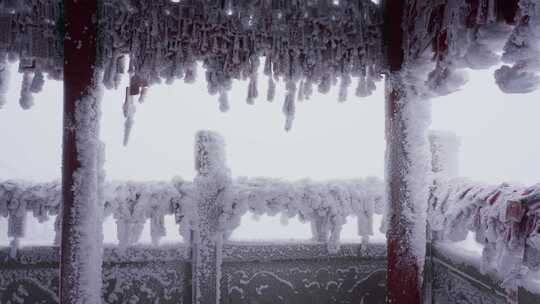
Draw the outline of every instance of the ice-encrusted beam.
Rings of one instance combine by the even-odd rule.
[[[100,168],[99,170],[101,144],[99,140],[100,95],[99,72],[96,68],[97,50],[97,0],[78,1],[74,0],[65,0],[64,5],[64,21],[65,25],[64,48],[64,107],[63,130],[62,187],[63,206],[62,210],[60,284],[59,298],[62,304],[96,304],[101,303],[102,228],[101,223],[102,206],[99,200]]]

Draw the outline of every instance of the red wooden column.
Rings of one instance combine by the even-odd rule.
[[[408,128],[404,111],[410,98],[400,75],[404,61],[404,55],[403,44],[404,40],[403,23],[408,1],[404,0],[389,0],[385,2],[386,20],[386,35],[388,58],[389,74],[386,81],[386,171],[388,211],[387,249],[388,258],[387,275],[388,303],[395,304],[422,304],[422,292],[421,271],[423,265],[419,265],[415,243],[423,239],[425,245],[425,219],[420,216],[417,220],[424,223],[413,222],[409,213],[419,212],[414,208],[415,198],[411,198],[411,182],[408,175],[415,159],[407,142],[408,132],[416,132]],[[423,224],[424,230],[414,229]],[[427,196],[425,202],[427,208],[427,200]]]
[[[101,303],[101,237],[99,231],[101,224],[99,217],[98,198],[98,158],[98,144],[99,100],[95,96],[96,92],[93,88],[94,71],[97,55],[96,43],[97,33],[97,0],[63,0],[65,29],[64,44],[64,106],[63,129],[62,190],[63,205],[62,212],[60,279],[59,298],[62,304],[75,303]]]

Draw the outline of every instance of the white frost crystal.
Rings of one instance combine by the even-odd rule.
[[[513,64],[512,66],[504,65],[495,72],[495,76],[496,82],[502,91],[506,93],[530,93],[540,88],[540,2],[536,0],[520,0],[519,5],[523,15],[514,29],[504,48],[504,52],[502,58],[505,63]]]
[[[123,114],[125,118],[124,127],[124,138],[123,142],[124,146],[128,145],[131,132],[131,131],[133,127],[136,109],[136,108],[133,97],[129,91],[129,88],[126,88],[126,93],[125,100],[123,106]],[[142,97],[142,92],[141,95]]]

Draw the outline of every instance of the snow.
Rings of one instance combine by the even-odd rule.
[[[512,94],[523,93],[530,93],[540,88],[540,52],[540,3],[535,0],[520,0],[519,4],[522,14],[518,24],[513,30],[504,48],[504,52],[502,58],[504,62],[512,65],[504,65],[495,72],[495,76],[496,82],[503,92]]]
[[[538,185],[531,187],[525,187],[517,185],[503,184],[494,186],[471,182],[464,179],[439,179],[431,197],[432,213],[429,218],[432,229],[439,232],[438,235],[441,240],[447,240],[455,242],[465,240],[471,230],[476,233],[476,241],[483,245],[481,270],[497,272],[498,276],[504,279],[503,284],[507,287],[515,287],[528,271],[538,267],[524,261],[525,251],[529,248],[538,250],[538,244],[534,241],[540,238],[540,233],[537,228],[540,217],[538,211],[539,192]]]
[[[243,178],[235,179],[229,200],[225,202],[220,219],[220,228],[228,235],[239,226],[242,216],[248,211],[257,216],[267,215],[274,216],[281,212],[282,223],[299,216],[301,222],[310,222],[314,239],[319,241],[326,242],[330,251],[334,252],[339,248],[340,232],[348,215],[355,215],[359,217],[359,234],[367,240],[373,234],[372,225],[372,218],[375,212],[381,214],[383,210],[383,185],[381,181],[375,178],[352,180],[337,180],[322,182],[303,180],[292,182],[278,179],[264,178]]]
[[[449,177],[455,177],[459,176],[459,150],[461,143],[459,138],[454,133],[447,131],[430,131],[429,135],[429,139],[431,147],[432,163],[432,170],[438,178],[440,176]]]
[[[9,64],[7,60],[7,54],[4,54],[6,53],[0,51],[0,109],[7,103],[6,97],[9,87],[9,83],[10,73]]]
[[[133,95],[130,94],[129,89],[130,88],[126,88],[126,95],[125,100],[123,106],[123,114],[125,119],[124,128],[124,138],[123,143],[126,147],[129,142],[129,138],[133,127],[135,114],[136,110],[136,107],[134,103]],[[143,96],[142,93],[141,96]]]
[[[21,108],[27,110],[31,108],[34,104],[31,88],[33,80],[33,76],[32,73],[28,72],[24,72],[22,82],[20,99],[19,101]]]
[[[387,204],[387,225],[394,225],[388,228],[388,238],[392,238],[398,248],[397,255],[404,254],[399,263],[416,263],[419,279],[421,283],[425,260],[426,240],[426,216],[430,187],[432,180],[431,156],[428,138],[428,129],[431,122],[431,103],[429,98],[432,94],[426,86],[429,72],[433,66],[430,52],[426,52],[422,57],[410,62],[406,62],[400,72],[390,75],[387,84],[386,92],[387,96],[393,96],[392,104],[387,103],[387,111],[390,111],[387,120],[387,143],[385,176],[387,200],[400,200],[398,209],[390,208],[391,204]],[[407,227],[405,234],[391,235],[399,231],[399,227]],[[412,261],[406,258],[415,258]]]
[[[99,140],[99,121],[101,114],[100,106],[102,95],[101,81],[102,73],[96,70],[96,75],[87,95],[76,101],[76,110],[73,123],[77,129],[76,136],[77,157],[80,165],[73,175],[73,213],[69,215],[73,217],[76,224],[69,228],[73,230],[69,239],[71,250],[68,258],[72,260],[71,265],[76,268],[68,273],[79,276],[75,278],[68,278],[77,281],[73,295],[77,296],[76,301],[80,303],[99,303],[100,299],[102,279],[101,267],[95,267],[102,264],[102,222],[103,203],[100,199],[102,191],[99,187],[102,174],[100,166],[103,162],[101,144]]]

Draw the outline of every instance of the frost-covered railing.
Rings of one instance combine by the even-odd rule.
[[[179,226],[184,227],[183,217],[189,212],[188,204],[192,193],[192,183],[176,179],[170,182],[139,182],[109,183],[105,185],[104,217],[112,216],[116,220],[118,241],[121,247],[127,247],[137,242],[140,237],[145,222],[150,219],[152,242],[155,244],[159,243],[159,239],[165,235],[164,219],[166,215],[176,215]],[[22,181],[5,181],[0,183],[0,216],[8,217],[8,236],[13,238],[11,245],[15,250],[18,245],[18,239],[24,237],[26,231],[25,227],[26,219],[29,213],[40,222],[48,221],[51,216],[56,216],[55,229],[56,233],[55,244],[59,245],[60,237],[61,203],[61,182],[37,183]],[[189,227],[180,228],[180,232],[189,231]]]
[[[366,253],[369,236],[373,233],[373,216],[375,212],[382,213],[384,198],[384,188],[382,182],[375,178],[318,182],[307,180],[292,182],[277,179],[261,178],[232,178],[226,163],[224,141],[217,133],[203,130],[196,135],[195,152],[195,164],[197,175],[193,182],[187,182],[179,178],[166,182],[117,182],[104,184],[104,216],[112,216],[116,221],[120,250],[129,250],[140,237],[145,223],[150,219],[152,240],[155,246],[165,233],[164,219],[166,215],[174,215],[184,239],[188,241],[191,257],[195,303],[213,303],[219,301],[223,258],[227,250],[244,250],[259,251],[259,256],[266,256],[263,250],[290,251],[317,249],[320,254],[338,258],[344,253],[339,246],[340,231],[348,215],[357,215],[359,231],[363,241],[362,252]],[[39,183],[5,181],[0,183],[0,215],[8,218],[8,236],[12,238],[11,247],[11,256],[16,259],[19,239],[24,236],[26,216],[31,214],[41,221],[46,221],[49,216],[58,215],[61,206],[60,187],[59,182]],[[291,244],[250,247],[248,243],[237,246],[233,243],[226,243],[233,230],[239,226],[241,216],[250,211],[258,215],[265,214],[274,215],[281,213],[283,220],[296,217],[311,224],[314,239],[319,244]],[[58,243],[61,216],[57,216],[56,229]],[[378,262],[377,271],[381,270]]]
[[[459,142],[454,135],[438,132],[432,139],[434,182],[429,202],[429,211],[428,222],[433,234],[433,242],[456,242],[465,240],[469,232],[473,232],[477,242],[483,245],[483,249],[479,272],[495,274],[504,289],[510,291],[527,284],[528,272],[540,270],[540,184],[529,187],[505,183],[498,185],[488,185],[458,177],[458,150]]]
[[[431,208],[430,224],[432,229],[437,232],[437,240],[464,241],[469,232],[474,232],[476,241],[483,245],[482,260],[483,271],[496,272],[499,277],[504,278],[503,284],[511,286],[518,283],[529,271],[540,269],[540,184],[530,187],[517,186],[504,183],[500,185],[488,185],[472,182],[468,180],[456,178],[448,180],[438,180],[430,201]]]
[[[116,221],[119,246],[124,248],[133,245],[139,240],[145,223],[149,220],[152,243],[157,245],[165,233],[164,217],[168,215],[174,215],[181,234],[185,240],[191,240],[191,232],[195,227],[197,219],[202,220],[203,214],[196,212],[199,201],[222,182],[223,193],[213,207],[217,208],[218,221],[215,228],[227,239],[234,229],[239,226],[241,216],[248,212],[260,215],[276,215],[280,213],[283,221],[296,217],[311,224],[315,241],[327,242],[330,250],[337,251],[341,229],[347,216],[355,214],[358,218],[359,233],[365,244],[373,233],[373,213],[381,214],[383,210],[384,187],[381,181],[375,178],[348,180],[334,180],[323,182],[304,180],[293,182],[278,179],[264,178],[231,178],[225,162],[223,140],[216,134],[202,131],[197,138],[197,167],[200,172],[194,183],[177,177],[170,181],[152,182],[111,182],[104,185],[104,217],[112,216]],[[8,218],[8,237],[12,238],[11,245],[14,251],[18,247],[19,239],[25,236],[25,224],[27,215],[31,215],[41,222],[47,221],[52,216],[56,216],[55,228],[56,232],[55,244],[59,244],[60,222],[61,182],[38,183],[8,180],[0,183],[0,216]],[[210,177],[215,178],[219,177],[223,180],[204,180],[205,169],[211,172],[218,169],[226,173],[213,173]],[[206,169],[208,159],[212,159],[213,169]]]

